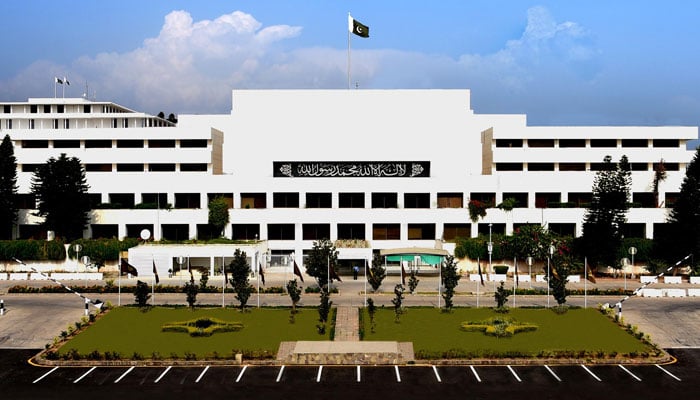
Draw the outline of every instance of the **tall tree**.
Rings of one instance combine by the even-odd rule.
[[[373,292],[375,292],[378,290],[386,276],[386,268],[382,264],[382,260],[380,254],[375,254],[372,260],[372,264],[369,270],[367,278],[369,284],[371,285]]]
[[[306,261],[306,271],[308,275],[314,277],[318,285],[321,289],[328,284],[329,280],[328,272],[332,268],[337,268],[337,262],[338,252],[334,244],[329,239],[321,239],[316,241],[315,241]],[[331,280],[333,277],[333,273],[331,273]]]
[[[88,192],[89,187],[87,183],[85,172],[80,160],[75,157],[68,158],[64,152],[57,159],[52,157],[46,163],[39,166],[32,177],[32,191],[38,200],[38,210],[37,215],[44,218],[43,226],[48,230],[54,231],[56,235],[71,240],[82,238],[82,233],[89,221],[90,202]]]
[[[450,311],[453,307],[453,303],[452,299],[455,293],[455,289],[461,277],[457,269],[457,265],[452,255],[446,256],[444,261],[441,265],[442,270],[441,273],[442,282],[444,289],[442,296],[444,300],[444,311]]]
[[[603,161],[602,168],[596,173],[592,190],[592,200],[590,206],[586,211],[583,226],[583,240],[584,250],[591,265],[596,266],[600,265],[621,268],[617,255],[618,249],[621,244],[626,216],[629,206],[631,179],[631,171],[627,157],[623,155],[618,164],[613,164],[610,156],[606,156]]]
[[[17,192],[17,163],[14,154],[14,147],[8,134],[4,138],[0,146],[0,239],[12,239],[12,229],[17,219],[17,208],[15,203],[15,199]]]
[[[241,310],[244,309],[250,296],[253,291],[253,287],[249,284],[249,277],[252,270],[248,263],[246,253],[237,248],[234,253],[234,257],[227,269],[231,274],[230,282],[236,294],[236,299],[239,301]]]
[[[700,148],[699,146],[692,160],[686,168],[686,174],[680,188],[680,193],[669,214],[666,235],[659,235],[655,248],[663,249],[662,254],[669,261],[673,262],[691,253],[696,255],[695,259],[700,259]]]
[[[228,203],[224,198],[219,196],[215,198],[209,203],[208,208],[209,209],[208,216],[208,223],[216,230],[218,235],[220,236],[223,230],[229,222],[229,218]]]

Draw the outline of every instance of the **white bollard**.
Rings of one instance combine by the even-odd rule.
[[[89,314],[89,302],[87,298],[85,300],[85,315],[88,316]]]
[[[0,299],[0,316],[4,315],[5,311],[4,304],[4,300]]]

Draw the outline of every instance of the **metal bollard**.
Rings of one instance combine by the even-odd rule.
[[[88,316],[89,314],[89,302],[87,298],[85,300],[85,315]]]
[[[4,315],[5,311],[4,304],[4,300],[0,299],[0,316]]]

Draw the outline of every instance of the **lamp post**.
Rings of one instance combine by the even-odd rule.
[[[83,256],[81,259],[85,267],[85,273],[84,271],[85,277],[85,288],[87,288],[87,272],[88,266],[91,262],[91,260],[89,256]]]
[[[80,244],[76,244],[73,246],[76,253],[76,272],[78,272],[77,269],[77,264],[80,259],[80,253],[82,249],[82,245]]]
[[[547,308],[551,307],[550,306],[550,261],[554,253],[555,248],[553,244],[550,244],[549,249],[549,256],[547,262]]]
[[[492,264],[492,254],[493,250],[492,233],[492,225],[493,224],[489,223],[489,241],[487,245],[487,247],[489,258],[489,273],[493,273]],[[495,289],[495,280],[494,282],[494,291]]]
[[[626,258],[622,258],[621,262],[622,266],[621,270],[622,270],[624,286],[624,290],[628,289],[627,288],[626,279],[626,275],[625,268],[628,264],[629,266],[629,259],[625,257]]]
[[[182,265],[183,265],[185,261],[185,257],[183,256],[178,256],[176,260],[179,266],[179,271],[178,275],[180,276],[180,280],[182,281],[182,275],[181,273],[182,269]]]
[[[634,279],[634,257],[637,252],[637,248],[633,246],[631,246],[630,248],[629,246],[628,253],[630,254],[631,258],[631,263],[632,267],[631,278]]]
[[[534,260],[533,257],[529,256],[526,258],[526,262],[528,266],[528,271],[530,279],[529,281],[528,279],[529,287],[531,290],[531,268],[533,264]]]

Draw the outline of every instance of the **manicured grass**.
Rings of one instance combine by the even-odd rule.
[[[316,326],[319,312],[315,309],[299,309],[294,325],[289,323],[290,310],[286,308],[271,308],[253,309],[244,313],[232,308],[199,308],[193,311],[187,308],[167,308],[155,307],[145,312],[133,307],[121,307],[110,311],[91,326],[71,339],[60,348],[59,354],[65,354],[74,349],[84,356],[96,350],[101,353],[110,352],[119,352],[122,358],[130,358],[135,352],[147,359],[152,358],[154,351],[165,359],[175,355],[184,359],[187,353],[194,354],[199,358],[210,357],[216,352],[220,357],[231,358],[233,349],[275,355],[281,341],[314,340],[329,340],[329,328],[324,336],[317,333]],[[242,322],[244,327],[240,331],[216,333],[208,337],[191,337],[188,333],[160,332],[163,324],[190,320],[207,316],[229,322]]]
[[[505,315],[515,318],[518,322],[537,324],[537,331],[519,333],[509,338],[501,338],[485,335],[479,332],[465,332],[460,329],[461,323],[467,321],[480,321],[496,316],[505,316],[487,308],[456,308],[450,313],[444,313],[434,308],[410,308],[401,316],[400,323],[395,323],[393,308],[378,308],[375,317],[375,333],[370,332],[368,313],[363,309],[364,340],[412,341],[418,358],[439,358],[451,355],[476,357],[483,356],[526,356],[566,354],[580,355],[584,353],[596,355],[633,354],[641,354],[652,351],[650,347],[640,341],[595,309],[572,309],[561,315],[547,309],[512,309]]]

